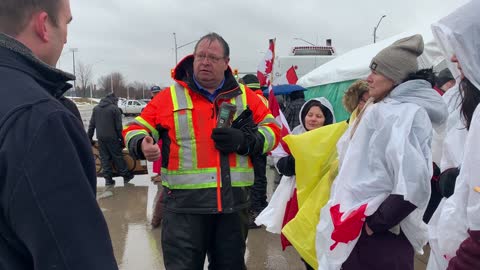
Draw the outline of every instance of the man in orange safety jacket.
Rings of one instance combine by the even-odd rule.
[[[250,156],[266,153],[274,148],[278,142],[280,129],[267,107],[253,91],[237,83],[229,67],[229,46],[222,37],[215,33],[210,33],[200,39],[195,47],[194,54],[186,57],[178,64],[172,75],[175,82],[172,86],[161,92],[149,103],[140,116],[126,126],[123,133],[130,152],[134,156],[152,161],[162,156],[162,174],[164,215],[162,222],[162,246],[165,269],[203,269],[206,254],[212,269],[245,269],[244,256],[248,225],[249,190],[255,180]],[[228,103],[233,108],[232,112],[233,118],[225,121],[232,126],[217,127],[219,112],[222,103]],[[155,144],[160,138],[162,142],[160,149]],[[229,114],[222,111],[222,117]]]

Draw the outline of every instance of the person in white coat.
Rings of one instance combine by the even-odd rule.
[[[441,97],[432,89],[434,81],[432,70],[418,70],[417,57],[423,53],[423,38],[419,34],[401,39],[379,52],[372,60],[370,65],[371,73],[368,78],[370,100],[337,144],[340,165],[339,172],[333,184],[329,201],[321,210],[320,221],[317,227],[316,246],[319,269],[334,270],[371,269],[414,270],[414,251],[421,252],[427,240],[427,228],[422,219],[430,194],[430,179],[432,175],[432,156],[431,152],[432,124],[439,125],[446,121],[447,115],[447,108]]]
[[[462,127],[467,134],[464,142],[462,159],[458,177],[453,178],[454,192],[448,199],[442,201],[429,224],[429,240],[431,247],[431,252],[427,269],[432,270],[447,270],[480,269],[480,143],[478,139],[480,135],[480,109],[478,105],[480,101],[480,21],[477,16],[480,9],[480,1],[474,0],[461,7],[432,26],[432,30],[437,41],[446,54],[457,67],[460,72],[461,81],[459,85],[460,101],[459,112],[462,118]]]

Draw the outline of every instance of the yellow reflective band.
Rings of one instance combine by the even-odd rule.
[[[181,189],[210,188],[217,186],[217,169],[215,168],[200,169],[194,170],[179,170],[173,171],[162,168],[162,184],[170,188]],[[253,169],[239,168],[232,168],[231,173],[231,180],[232,186],[248,186],[253,184],[254,178],[254,174]]]
[[[182,185],[176,184],[171,184],[166,181],[162,181],[162,185],[170,189],[200,189],[211,188],[215,188],[217,187],[217,183],[215,182],[200,184],[180,184]]]
[[[127,132],[125,137],[126,141],[126,145],[128,146],[130,141],[133,137],[141,134],[147,136],[149,135],[147,131],[143,130],[133,130],[128,132]]]
[[[144,127],[145,128],[149,130],[152,135],[152,136],[156,142],[159,140],[159,134],[157,130],[153,127],[146,121],[140,116],[137,116],[134,121],[139,125]]]
[[[271,129],[271,128],[264,126],[262,126],[258,128],[258,131],[264,136],[265,140],[264,139],[263,153],[266,153],[272,150],[275,142],[275,135]]]
[[[254,89],[260,89],[261,87],[260,88],[260,83],[248,83],[250,84],[246,84],[246,86],[253,90]]]
[[[281,128],[281,127],[277,121],[275,119],[272,114],[268,114],[268,116],[267,114],[263,121],[261,121],[258,125],[270,124],[271,123],[275,124],[277,127]]]
[[[193,125],[193,119],[192,115],[193,103],[187,89],[178,84],[171,85],[171,95],[174,107],[173,117],[174,117],[176,141],[179,147],[179,169],[187,169],[196,168],[198,163],[196,155],[197,148],[196,147],[196,140]]]

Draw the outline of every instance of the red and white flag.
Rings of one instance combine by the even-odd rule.
[[[262,87],[268,87],[269,91],[269,108],[277,122],[281,125],[281,138],[291,133],[287,122],[274,95],[271,83],[271,79],[273,70],[275,51],[275,39],[269,39],[269,48],[266,53],[264,58],[259,64],[257,70],[257,77]],[[273,156],[279,156],[281,157],[290,154],[287,144],[281,140],[281,142],[274,150],[270,151]]]
[[[269,42],[269,48],[265,54],[264,58],[259,64],[257,70],[257,77],[259,80],[260,86],[264,87],[268,87],[270,84],[270,78],[273,70],[273,66],[275,54],[275,39],[270,39]]]
[[[291,133],[288,123],[283,113],[280,109],[277,99],[275,98],[274,91],[271,84],[269,87],[269,95],[268,100],[269,108],[277,122],[281,127],[281,138],[280,142],[276,148],[271,151],[271,155],[274,156],[281,157],[289,155],[290,151],[287,145],[283,140],[283,138]]]
[[[280,77],[276,78],[273,82],[272,84],[274,85],[291,84],[296,84],[298,80],[298,77],[296,73],[297,66],[293,66],[293,64],[287,71],[287,72]]]

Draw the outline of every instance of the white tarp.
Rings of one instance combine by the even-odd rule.
[[[420,68],[429,68],[437,65],[445,59],[434,40],[430,27],[425,27],[421,31],[415,30],[409,31],[393,36],[382,41],[352,50],[336,58],[317,68],[299,79],[297,83],[305,88],[356,79],[364,79],[369,75],[370,71],[369,66],[372,59],[377,53],[397,40],[415,34],[422,34],[425,45],[424,53],[419,58],[419,64]]]

